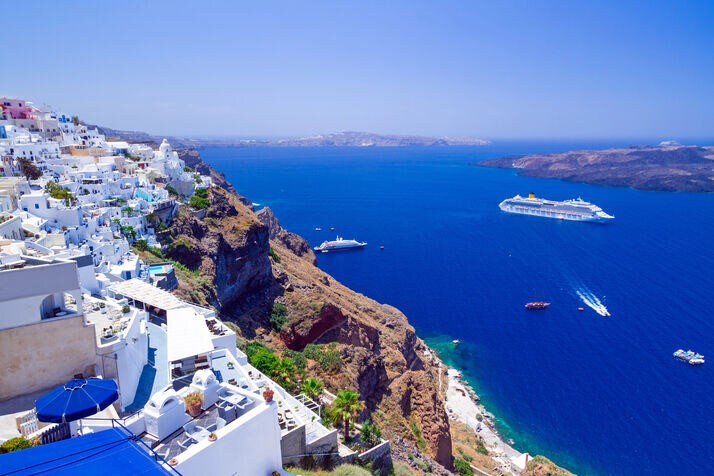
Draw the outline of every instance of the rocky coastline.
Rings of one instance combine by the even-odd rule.
[[[581,182],[597,185],[632,187],[639,190],[656,191],[701,192],[714,192],[714,147],[685,146],[666,144],[654,147],[636,147],[613,149],[572,151],[554,154],[540,154],[503,157],[470,163],[476,166],[515,169],[519,170],[519,175],[544,178],[557,178],[568,181]]]

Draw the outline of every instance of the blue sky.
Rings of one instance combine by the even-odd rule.
[[[166,134],[241,136],[288,136],[347,130],[434,135],[463,135],[486,138],[711,137],[714,132],[714,2],[522,1],[375,1],[195,2],[126,0],[122,1],[7,2],[2,5],[4,42],[0,92],[55,106],[94,123]]]

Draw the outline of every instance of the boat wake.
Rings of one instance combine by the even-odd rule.
[[[566,272],[565,275],[567,281],[579,299],[587,306],[603,317],[610,317],[611,315],[608,309],[603,303],[583,282],[578,276],[571,272]]]
[[[601,302],[599,298],[592,293],[587,287],[580,287],[582,288],[574,290],[583,303],[592,309],[597,313],[602,316],[607,317],[611,316],[611,315],[606,306]]]

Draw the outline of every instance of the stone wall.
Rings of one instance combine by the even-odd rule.
[[[381,443],[367,451],[358,455],[358,460],[363,464],[372,463],[372,470],[378,470],[380,475],[389,475],[393,465],[392,463],[390,442],[383,439]]]
[[[16,396],[50,388],[66,382],[76,374],[83,373],[93,373],[97,358],[95,354],[95,330],[93,324],[85,325],[83,315],[67,318],[56,318],[29,325],[11,328],[0,331],[0,360],[2,367],[0,374],[0,400],[8,399]]]

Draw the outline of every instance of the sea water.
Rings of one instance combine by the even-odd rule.
[[[496,418],[499,429],[520,450],[544,455],[580,474],[713,474],[714,466],[714,361],[696,368],[671,357],[674,350],[690,348],[714,359],[714,320],[711,308],[714,285],[714,194],[648,192],[518,176],[515,171],[471,166],[470,162],[498,156],[621,144],[551,143],[497,143],[486,147],[402,148],[209,148],[201,151],[204,159],[224,173],[238,191],[254,202],[271,207],[284,227],[303,236],[314,246],[338,235],[370,243],[365,249],[317,255],[319,266],[356,291],[401,309],[418,332],[449,364],[460,368]],[[556,200],[583,197],[617,218],[608,224],[583,223],[503,213],[497,206],[504,198],[530,193]],[[544,311],[526,311],[523,304],[536,299],[553,303]]]

